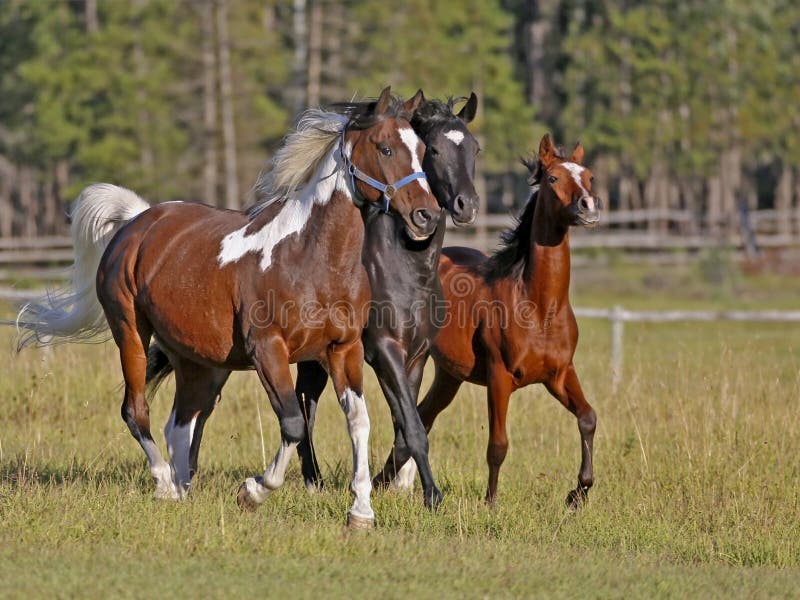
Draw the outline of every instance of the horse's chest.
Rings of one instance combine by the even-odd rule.
[[[537,324],[524,330],[517,328],[509,328],[504,332],[502,348],[503,358],[508,371],[512,376],[517,387],[547,381],[571,362],[574,349],[568,324],[565,319],[545,315]]]

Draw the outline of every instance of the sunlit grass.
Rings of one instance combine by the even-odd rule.
[[[587,506],[575,514],[563,507],[564,496],[575,483],[580,456],[576,420],[538,386],[513,395],[509,418],[510,452],[501,472],[499,505],[489,510],[482,501],[485,484],[486,407],[484,389],[466,385],[431,433],[431,461],[446,498],[438,514],[425,511],[420,494],[374,493],[378,529],[366,535],[345,534],[343,525],[350,498],[351,455],[343,415],[329,388],[321,402],[315,441],[327,487],[314,496],[303,488],[297,460],[291,464],[286,483],[254,514],[240,514],[233,496],[240,481],[264,469],[258,418],[261,414],[268,461],[278,444],[278,424],[253,373],[235,373],[206,429],[197,486],[184,504],[155,502],[143,455],[119,416],[121,378],[115,346],[65,346],[13,355],[11,331],[0,331],[4,364],[0,386],[0,596],[97,596],[225,596],[259,590],[265,595],[334,595],[515,597],[537,594],[548,597],[690,596],[791,597],[800,582],[800,419],[800,326],[791,324],[702,323],[626,325],[624,377],[618,393],[610,394],[608,323],[584,321],[576,363],[586,394],[599,415],[595,460],[596,483]],[[393,440],[388,411],[372,373],[368,369],[366,389],[372,424],[372,471],[382,464]],[[152,418],[158,441],[171,404],[172,383],[168,383],[153,402]]]

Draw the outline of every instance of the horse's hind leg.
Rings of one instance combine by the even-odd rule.
[[[566,407],[570,412],[576,416],[581,439],[581,464],[578,479],[578,486],[569,492],[566,502],[570,507],[577,508],[588,498],[588,492],[593,484],[593,438],[596,427],[596,414],[585,398],[573,365],[570,365],[565,372],[562,381],[547,385],[548,391]]]
[[[134,438],[139,442],[147,457],[151,474],[156,482],[156,489],[154,494],[155,498],[179,499],[180,495],[173,483],[170,466],[163,458],[153,439],[150,429],[149,407],[145,394],[145,380],[147,364],[147,349],[152,331],[144,318],[131,308],[129,315],[124,315],[120,318],[108,319],[116,343],[119,349],[122,368],[125,381],[125,394],[121,409],[121,415]]]
[[[297,364],[297,382],[294,389],[301,407],[306,426],[306,436],[298,445],[297,450],[301,460],[301,468],[307,490],[313,492],[323,488],[323,483],[313,444],[313,431],[318,400],[327,383],[328,375],[324,368],[320,363],[313,361],[306,361]]]
[[[203,427],[214,408],[221,389],[229,376],[230,371],[205,367],[181,358],[172,357],[176,378],[176,390],[173,408],[164,431],[171,462],[175,486],[181,495],[187,493],[196,468]]]
[[[364,354],[361,339],[347,345],[335,345],[328,351],[328,369],[338,398],[345,415],[353,452],[353,478],[351,484],[351,491],[355,497],[353,505],[348,513],[348,526],[352,528],[371,528],[374,524],[374,513],[370,502],[371,484],[368,460],[370,423],[363,391],[363,369]]]
[[[282,339],[276,338],[254,341],[249,351],[254,365],[264,388],[268,395],[272,406],[279,420],[281,433],[281,443],[273,460],[261,476],[247,478],[240,487],[237,497],[237,501],[241,509],[253,510],[265,501],[270,493],[284,483],[285,475],[290,459],[298,444],[305,437],[305,424],[295,393],[289,365],[289,358],[286,346]]]

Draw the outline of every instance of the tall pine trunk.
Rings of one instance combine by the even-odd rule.
[[[294,113],[296,114],[302,111],[307,105],[306,96],[306,72],[308,52],[307,26],[306,22],[307,0],[294,0],[293,9],[293,36],[294,46],[293,69],[294,107]]]
[[[230,41],[228,31],[228,0],[217,0],[217,33],[220,85],[225,174],[225,207],[237,210],[240,206],[237,172],[237,154],[233,100],[234,96],[230,60]]]
[[[311,14],[308,41],[308,58],[306,96],[306,102],[308,107],[315,107],[320,105],[321,95],[322,49],[322,39],[323,9],[321,0],[313,0],[311,4]]]
[[[218,117],[217,88],[217,79],[216,75],[217,65],[214,43],[215,35],[214,27],[213,0],[203,0],[201,10],[203,89],[203,149],[204,153],[203,176],[203,200],[208,204],[214,205],[218,203],[218,186],[217,121]]]

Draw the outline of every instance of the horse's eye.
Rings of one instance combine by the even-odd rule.
[[[431,156],[436,156],[440,153],[439,152],[435,147],[432,146],[428,148],[429,153],[430,151]]]
[[[380,151],[384,156],[391,157],[393,153],[391,147],[387,146],[385,146],[380,148]]]
[[[558,178],[552,175],[549,175],[548,178],[548,182],[551,184],[553,184],[557,182],[558,180]]]
[[[593,183],[594,181],[594,176],[591,176],[590,179],[590,183]]]

